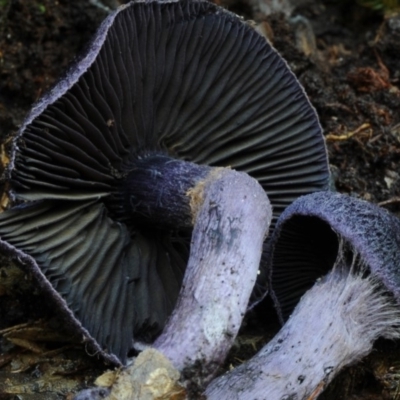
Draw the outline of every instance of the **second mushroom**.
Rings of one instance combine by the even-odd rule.
[[[254,357],[231,372],[213,381],[206,391],[207,399],[288,399],[311,400],[318,397],[341,368],[360,360],[370,352],[376,339],[380,337],[391,339],[400,339],[400,221],[394,216],[374,205],[351,197],[328,191],[301,197],[284,211],[268,244],[266,262],[269,267],[269,283],[281,321],[286,323],[274,338]]]

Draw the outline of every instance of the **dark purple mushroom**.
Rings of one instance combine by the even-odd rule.
[[[329,176],[325,146],[316,115],[299,84],[282,59],[258,33],[236,16],[206,1],[183,1],[179,2],[133,2],[120,8],[104,21],[91,43],[87,52],[54,88],[35,105],[15,138],[9,171],[12,188],[10,194],[16,205],[0,216],[1,247],[28,265],[67,316],[67,320],[104,356],[115,362],[124,362],[135,340],[150,342],[160,333],[175,306],[188,260],[193,225],[210,186],[228,174],[234,174],[227,181],[241,182],[243,175],[228,168],[245,172],[256,179],[271,199],[275,217],[299,195],[327,188]],[[225,237],[219,229],[221,204],[208,204],[215,236],[209,235],[206,242],[217,249],[240,236]],[[267,211],[259,220],[260,233],[269,219]],[[254,196],[267,207],[267,200],[250,184],[256,192]],[[252,286],[254,270],[248,277],[248,287]],[[195,196],[203,185],[205,195]],[[234,190],[230,195],[231,204],[236,200]],[[195,233],[191,241],[200,245]]]
[[[213,381],[206,391],[209,399],[260,398],[271,399],[316,399],[341,368],[359,360],[371,351],[375,340],[381,337],[392,339],[400,339],[400,221],[394,216],[374,205],[351,197],[330,192],[323,192],[301,197],[285,210],[279,219],[267,247],[272,295],[282,320],[289,318],[279,333],[253,358],[232,372]]]

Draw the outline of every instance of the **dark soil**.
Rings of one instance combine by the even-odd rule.
[[[326,136],[334,184],[337,190],[381,205],[396,213],[400,210],[400,177],[398,169],[400,158],[400,14],[386,15],[348,1],[310,1],[294,12],[291,20],[286,19],[282,13],[267,17],[256,11],[245,0],[227,0],[221,4],[253,20],[287,61],[301,82],[318,113]],[[8,139],[14,135],[30,107],[54,82],[83,48],[108,12],[86,0],[79,1],[61,0],[0,0],[0,138],[2,145],[2,161],[6,163]],[[331,385],[321,399],[400,399],[400,347],[398,343],[379,342],[373,354],[359,364],[343,372]],[[0,344],[0,399],[51,399],[64,398],[80,388],[91,384],[94,375],[99,372],[90,361],[50,374],[53,378],[68,375],[67,383],[50,386],[31,385],[43,380],[50,368],[42,359],[31,359],[28,366],[19,374],[10,374],[15,366],[9,354],[21,354],[3,339]],[[0,289],[0,329],[45,316],[35,312],[43,302],[39,294],[24,291],[18,280],[30,279],[24,275],[16,273],[12,291]],[[272,335],[276,326],[265,333],[264,324],[256,314],[250,318],[239,343],[230,356],[227,365],[236,363],[248,357]],[[2,384],[12,378],[16,388],[13,394],[2,393]],[[62,355],[62,360],[86,359],[83,351]],[[3,259],[0,268],[0,279],[4,278],[2,271],[6,268],[10,261]],[[75,387],[70,379],[77,381]]]

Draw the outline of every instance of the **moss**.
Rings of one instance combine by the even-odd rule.
[[[38,4],[38,8],[40,13],[44,13],[46,12],[46,8],[44,4]]]
[[[357,3],[361,5],[369,8],[373,10],[386,12],[400,9],[400,4],[399,0],[357,0]]]

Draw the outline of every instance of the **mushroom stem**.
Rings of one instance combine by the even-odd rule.
[[[201,388],[211,379],[225,358],[240,328],[257,275],[265,237],[272,217],[272,210],[267,196],[258,182],[245,173],[239,172],[225,168],[212,168],[205,177],[185,193],[194,223],[189,259],[177,304],[162,333],[153,345],[153,349],[147,349],[140,354],[135,363],[124,371],[113,386],[110,398],[121,400],[167,398],[179,378],[179,372],[188,369]],[[174,166],[186,168],[191,166],[181,163]]]
[[[366,276],[360,272],[356,273],[348,268],[337,266],[334,270],[314,285],[303,297],[288,321],[277,335],[254,357],[234,370],[213,381],[206,390],[207,400],[240,399],[316,399],[342,367],[355,362],[368,354],[372,349],[374,341],[379,337],[394,339],[400,337],[400,311],[394,301],[377,280],[370,275]]]
[[[139,157],[130,167],[126,178],[123,182],[122,192],[125,193],[126,214],[134,215],[135,223],[150,224],[161,226],[172,227],[176,229],[194,226],[187,192],[206,177],[212,168],[205,165],[200,165],[190,162],[176,159],[160,154],[154,154],[146,157]]]
[[[257,181],[246,174],[226,169],[211,170],[207,177],[189,192],[190,202],[195,221],[189,260],[177,305],[162,334],[155,342],[154,347],[168,357],[179,371],[201,360],[204,376],[211,376],[223,361],[233,342],[240,327],[257,276],[262,250],[262,245],[271,220],[271,208],[266,194]]]

